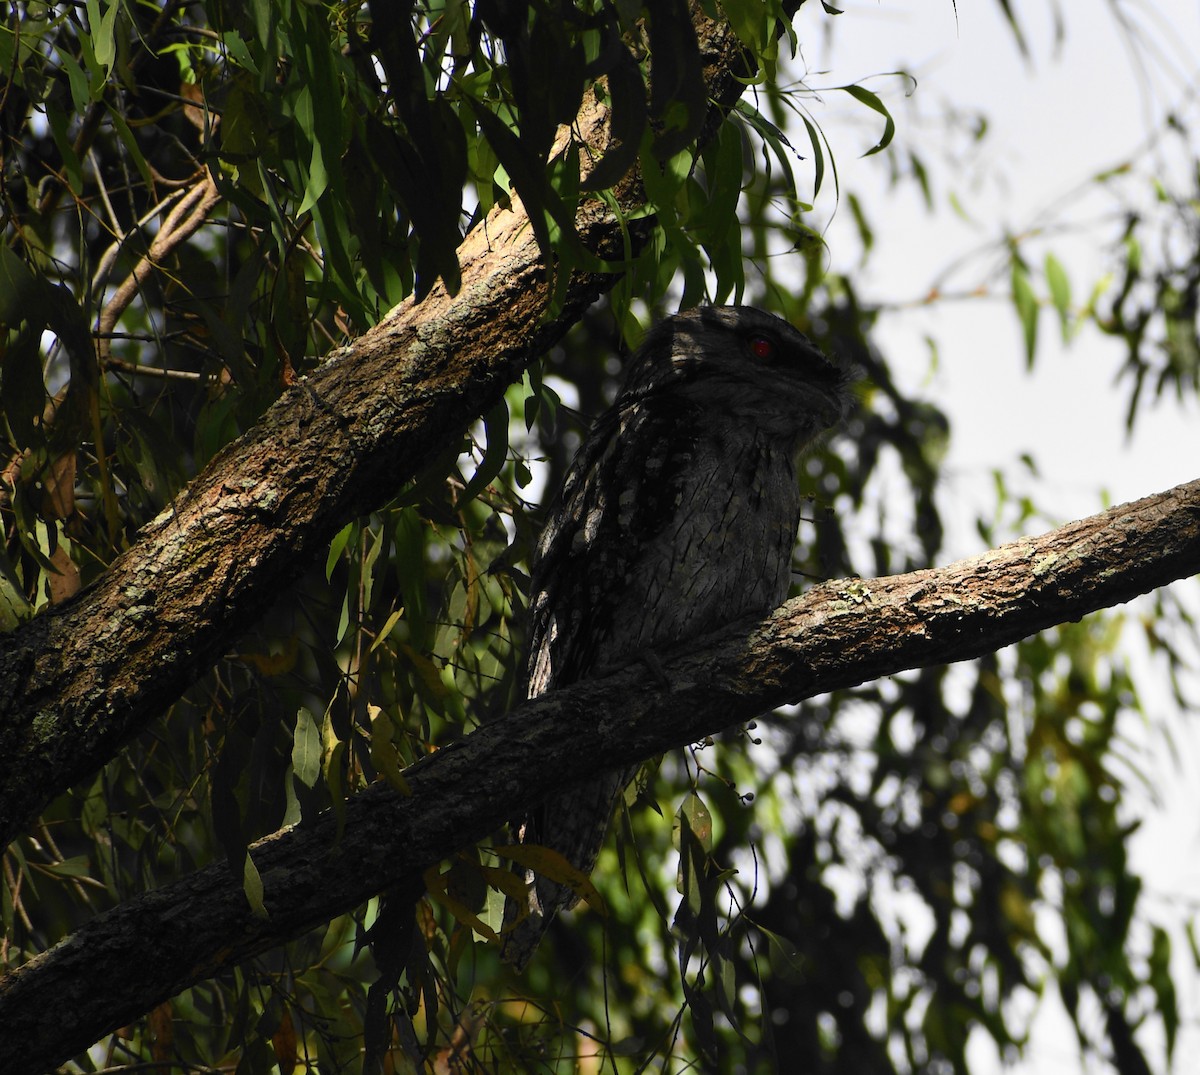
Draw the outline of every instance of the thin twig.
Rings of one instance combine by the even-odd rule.
[[[105,369],[118,370],[137,376],[153,377],[185,381],[198,382],[206,378],[203,373],[196,371],[178,370],[141,365],[110,357],[103,364]]]
[[[211,176],[206,173],[203,179],[188,190],[171,209],[146,253],[115,292],[100,314],[97,327],[97,353],[102,363],[107,364],[112,358],[109,336],[119,318],[132,302],[142,283],[161,260],[198,230],[221,197]]]
[[[148,225],[154,218],[173,206],[187,194],[187,190],[179,189],[166,196],[149,210],[126,232],[115,226],[114,241],[105,251],[93,276],[91,284],[92,292],[97,293],[103,286],[125,242],[130,236]]]

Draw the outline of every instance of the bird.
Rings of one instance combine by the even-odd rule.
[[[529,699],[587,677],[598,676],[751,614],[767,614],[787,597],[801,506],[797,469],[802,453],[847,415],[851,402],[850,375],[783,318],[750,306],[701,306],[668,317],[650,329],[628,363],[616,400],[595,422],[570,465],[531,559],[525,694]],[[602,847],[614,807],[637,768],[602,773],[536,804],[512,825],[517,843],[555,850],[582,874],[590,874]],[[516,865],[525,882],[525,900],[506,900],[501,957],[519,971],[525,967],[556,914],[579,900],[574,888]]]

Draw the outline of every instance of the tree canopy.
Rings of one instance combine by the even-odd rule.
[[[1171,1060],[1182,1017],[1176,987],[1181,921],[1153,917],[1127,857],[1132,821],[1121,723],[1141,704],[1115,604],[1154,590],[1142,623],[1187,709],[1181,678],[1197,645],[1188,607],[1162,586],[1200,571],[1200,483],[1161,491],[1034,539],[979,521],[991,552],[945,567],[938,487],[950,425],[935,401],[904,389],[871,337],[877,314],[827,263],[812,204],[822,196],[855,216],[869,257],[873,209],[840,188],[832,96],[873,126],[869,154],[935,202],[921,156],[893,153],[897,118],[866,84],[810,88],[792,20],[801,3],[378,3],[93,1],[13,5],[1,30],[0,463],[0,820],[5,834],[0,1065],[4,1070],[495,1071],[969,1071],[968,1041],[986,1037],[1005,1060],[1021,1055],[1035,1002],[1053,989],[1073,1021],[1082,1053],[1125,1074]],[[774,615],[664,653],[661,681],[636,668],[519,704],[526,572],[544,498],[619,379],[621,356],[659,315],[702,302],[748,302],[780,313],[861,374],[856,413],[807,463],[793,600]],[[997,242],[1031,364],[1041,310],[1098,327],[1126,344],[1130,422],[1148,393],[1193,398],[1200,386],[1194,193],[1155,177],[1162,214],[1128,219],[1105,285],[1080,306],[1052,249],[1037,264],[1017,237]],[[564,781],[642,761],[581,908],[558,922],[524,975],[500,964],[496,936],[513,878],[505,821]],[[1018,528],[1036,514],[997,488]],[[1195,156],[1178,114],[1171,133],[1186,160]],[[912,534],[895,540],[893,515],[913,519]],[[1018,49],[1028,32],[1005,2]]]

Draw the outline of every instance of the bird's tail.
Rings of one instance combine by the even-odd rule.
[[[580,899],[580,883],[593,869],[604,841],[613,809],[625,786],[633,776],[633,771],[622,771],[607,774],[552,797],[536,809],[517,830],[517,841],[522,844],[550,851],[539,864],[545,873],[525,865],[517,867],[525,880],[527,901],[523,904],[511,898],[506,902],[501,957],[519,971],[525,967],[558,912],[573,907]]]

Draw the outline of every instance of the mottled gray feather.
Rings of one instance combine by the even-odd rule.
[[[527,696],[620,666],[646,653],[711,631],[742,616],[765,613],[785,599],[801,505],[795,466],[804,447],[843,417],[849,402],[846,376],[786,321],[749,307],[706,307],[669,318],[654,328],[627,366],[625,384],[613,406],[596,422],[572,465],[551,511],[532,565]],[[532,810],[516,829],[519,841],[553,848],[581,871],[591,872],[602,844],[614,805],[635,771],[610,772],[559,794]],[[570,888],[528,873],[528,907],[507,906],[504,959],[523,967],[555,914],[576,900]]]

